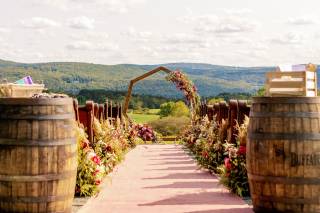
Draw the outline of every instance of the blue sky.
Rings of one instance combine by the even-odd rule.
[[[22,62],[75,61],[106,64],[133,63],[142,64],[153,64],[173,62],[198,62],[225,65],[248,66],[255,66],[274,65],[292,63],[320,63],[320,20],[316,10],[320,6],[320,2],[316,0],[301,1],[297,0],[271,0],[267,1],[245,0],[139,0],[1,0],[2,5],[0,9],[0,58]]]

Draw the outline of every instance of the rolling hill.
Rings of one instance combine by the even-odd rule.
[[[10,81],[14,81],[27,75],[32,76],[34,80],[43,80],[47,87],[53,91],[60,91],[76,94],[82,89],[102,89],[118,91],[126,91],[130,80],[160,65],[138,65],[132,64],[106,65],[86,63],[61,62],[39,63],[19,63],[10,61],[0,60],[0,80],[5,78]],[[196,63],[170,63],[161,65],[173,70],[180,69],[184,71],[194,82],[198,88],[200,95],[206,97],[216,95],[223,92],[244,92],[251,93],[255,91],[264,84],[264,76],[265,72],[273,69],[273,67],[240,67],[224,66]],[[165,73],[158,73],[137,84],[134,89],[134,94],[144,94],[174,98],[181,97],[180,93],[176,91],[175,86],[165,80]]]

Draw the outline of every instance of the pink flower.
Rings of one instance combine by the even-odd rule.
[[[246,155],[246,146],[239,146],[238,153],[240,155]]]
[[[225,158],[224,160],[224,164],[227,170],[231,170],[231,165],[230,158]]]
[[[98,165],[102,164],[101,163],[101,162],[100,158],[96,155],[95,155],[90,159]]]

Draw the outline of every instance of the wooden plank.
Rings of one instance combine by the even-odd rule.
[[[306,83],[304,82],[306,81],[272,81],[270,82],[269,83],[269,91],[270,89],[271,88],[304,88]]]

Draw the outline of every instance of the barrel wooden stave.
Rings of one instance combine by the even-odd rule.
[[[38,99],[19,99],[6,101],[5,99],[0,99],[0,212],[71,212],[71,208],[74,192],[76,178],[77,158],[77,148],[73,129],[74,125],[74,113],[72,103],[72,99],[50,99],[46,100]]]
[[[255,212],[320,212],[320,163],[316,159],[320,152],[320,118],[319,114],[320,110],[320,98],[303,98],[306,100],[295,103],[296,98],[291,99],[275,98],[265,99],[262,101],[258,98],[254,98],[250,114],[249,135],[249,142],[247,148],[247,163],[249,182]],[[298,156],[305,158],[304,163],[297,162]],[[285,99],[285,103],[280,103]],[[311,99],[311,103],[307,102]]]

